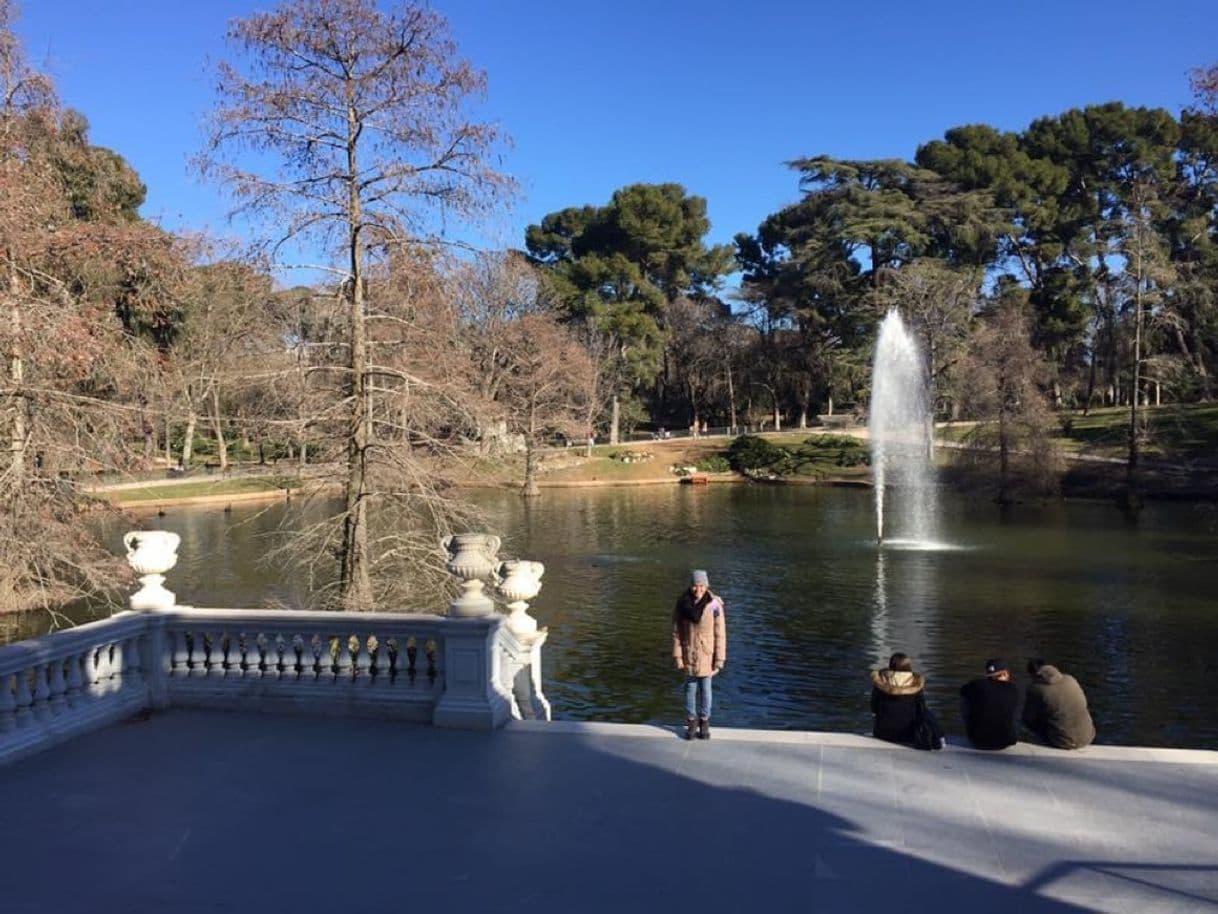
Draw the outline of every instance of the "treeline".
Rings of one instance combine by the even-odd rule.
[[[615,438],[618,422],[650,421],[671,426],[766,421],[773,427],[808,424],[813,415],[866,405],[870,352],[879,316],[899,306],[924,340],[939,415],[953,418],[992,415],[995,397],[975,397],[977,374],[999,359],[984,328],[998,320],[1026,329],[1033,358],[1020,357],[1054,407],[1211,400],[1218,343],[1218,219],[1218,68],[1194,74],[1195,105],[1179,114],[1113,102],[1042,118],[1017,134],[982,125],[959,126],[919,148],[912,160],[852,161],[820,156],[792,161],[802,198],[735,238],[734,248],[706,245],[706,203],[677,185],[636,185],[617,191],[607,205],[564,208],[527,229],[529,258],[552,277],[566,318],[601,338],[611,358],[611,407],[603,421]],[[736,272],[739,291],[723,294],[724,282]]]
[[[1215,71],[1196,74],[1197,105],[1180,115],[1108,104],[1040,120],[1018,135],[978,126],[953,129],[906,161],[795,160],[801,198],[729,245],[707,245],[706,201],[677,184],[632,184],[601,204],[567,208],[528,228],[522,251],[470,255],[445,244],[438,226],[496,211],[515,183],[497,170],[500,129],[469,115],[466,101],[485,90],[485,76],[460,57],[440,15],[411,2],[384,13],[370,0],[292,0],[234,23],[200,171],[228,188],[253,226],[252,252],[167,232],[138,216],[146,188],[120,154],[90,144],[86,119],[60,105],[49,80],[29,66],[12,32],[10,3],[0,0],[0,256],[4,265],[0,434],[6,454],[0,479],[0,607],[55,603],[105,587],[123,571],[91,537],[78,482],[92,474],[198,463],[198,446],[222,469],[236,454],[287,459],[325,475],[343,491],[341,510],[293,538],[294,557],[331,606],[419,606],[418,594],[444,581],[435,535],[470,521],[448,489],[452,466],[507,449],[524,452],[523,489],[535,492],[538,448],[560,435],[578,440],[647,425],[808,425],[817,414],[866,408],[871,340],[880,313],[898,305],[923,338],[941,415],[1001,418],[1000,453],[1025,453],[1046,433],[1046,402],[1068,406],[1210,399],[1218,334],[1215,312],[1218,119]],[[269,252],[296,240],[323,251],[334,280],[296,289],[276,288]]]

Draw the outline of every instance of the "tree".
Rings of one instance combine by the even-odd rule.
[[[141,399],[156,359],[132,325],[147,325],[161,310],[172,310],[182,264],[175,240],[137,219],[132,208],[142,193],[115,193],[115,186],[139,186],[118,155],[87,145],[82,118],[60,108],[49,79],[30,68],[12,31],[12,6],[0,0],[0,199],[0,262],[2,266],[0,344],[7,363],[0,389],[0,435],[4,443],[0,483],[0,609],[54,605],[108,589],[127,576],[122,564],[98,541],[86,516],[103,509],[82,495],[76,481],[97,471],[130,468],[139,456],[130,443],[140,438]]]
[[[230,388],[241,383],[245,377],[256,376],[266,367],[267,350],[278,351],[282,345],[266,336],[265,313],[272,292],[270,277],[246,264],[233,261],[220,261],[191,269],[186,285],[183,310],[168,359],[168,372],[174,380],[175,393],[187,418],[179,464],[190,467],[195,430],[201,414],[206,416],[215,441],[217,461],[222,472],[228,467],[228,449],[222,405]]]
[[[732,266],[730,246],[707,246],[703,240],[710,228],[704,198],[688,194],[680,184],[635,184],[616,190],[607,206],[570,208],[552,213],[526,231],[526,246],[533,262],[549,271],[567,320],[577,323],[589,322],[609,340],[614,354],[609,435],[611,444],[618,441],[623,401],[654,381],[661,369],[668,307],[681,295],[711,294]]]
[[[922,341],[931,403],[937,408],[943,399],[951,400],[950,413],[957,414],[959,407],[959,397],[951,389],[950,379],[967,343],[974,313],[977,308],[982,277],[979,271],[952,269],[940,261],[927,258],[894,270],[873,296],[877,313],[881,314],[893,307],[900,308],[909,324]]]
[[[1002,504],[1012,501],[1018,488],[1046,491],[1056,484],[1059,458],[1050,438],[1052,418],[1042,387],[1047,378],[1047,366],[1032,344],[1026,291],[1009,283],[999,289],[972,336],[962,368],[963,382],[970,394],[966,402],[965,416],[980,420],[967,441],[974,459],[985,464],[997,458],[998,480],[996,499]]]
[[[367,609],[375,604],[368,526],[369,503],[377,496],[369,476],[379,454],[369,405],[378,379],[401,379],[387,366],[370,362],[367,291],[374,263],[433,234],[431,212],[466,218],[487,210],[512,184],[489,166],[490,157],[501,136],[497,128],[467,116],[468,101],[485,90],[486,76],[459,57],[443,17],[423,4],[404,3],[385,14],[370,0],[289,0],[273,11],[235,21],[228,36],[246,55],[246,68],[222,63],[209,147],[199,161],[204,173],[223,181],[241,202],[240,210],[283,227],[275,243],[307,238],[341,253],[340,291],[346,305],[342,364],[333,366],[345,386],[345,505],[340,546],[340,603],[348,609]],[[277,162],[277,171],[266,174],[246,170],[241,155],[248,152]],[[402,489],[389,484],[380,491],[386,499]]]
[[[584,398],[591,385],[589,377],[594,371],[594,364],[568,327],[561,325],[549,312],[526,313],[509,324],[503,338],[503,356],[506,370],[496,398],[504,406],[509,429],[521,435],[525,444],[525,469],[522,494],[530,498],[538,495],[538,451],[547,436],[557,432],[571,438],[579,432],[585,412]]]

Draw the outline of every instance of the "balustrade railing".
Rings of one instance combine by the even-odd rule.
[[[133,614],[124,615],[66,631],[0,648],[0,761],[38,750],[135,714],[148,705],[146,675],[149,644],[147,619]]]
[[[551,717],[541,686],[541,649],[547,635],[527,613],[527,600],[537,593],[544,567],[538,562],[498,562],[498,537],[465,533],[446,539],[451,570],[462,579],[463,595],[450,606],[450,616],[189,608],[174,605],[174,595],[163,587],[164,573],[175,565],[178,536],[160,530],[127,533],[128,560],[141,576],[142,587],[130,600],[134,611],[37,639],[0,647],[0,764],[148,709],[192,707],[280,713],[339,714],[431,723],[439,727],[494,729],[513,717]],[[508,617],[496,612],[493,601],[482,593],[482,578],[495,574],[495,587],[510,601]]]
[[[265,612],[219,609],[180,609],[161,614],[164,647],[161,661],[168,703],[176,706],[235,707],[291,710],[295,705],[316,713],[363,713],[374,716],[431,722],[433,709],[444,688],[444,647],[456,621],[435,616],[377,613]],[[486,629],[491,619],[473,629]]]

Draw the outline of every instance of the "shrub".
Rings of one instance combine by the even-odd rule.
[[[728,448],[728,459],[732,468],[739,472],[771,468],[773,464],[790,455],[785,450],[758,436],[744,435],[736,438]]]
[[[696,469],[703,472],[718,473],[728,472],[732,467],[730,461],[725,457],[721,455],[713,455],[704,458],[697,462]]]

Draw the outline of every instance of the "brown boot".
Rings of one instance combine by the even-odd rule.
[[[705,718],[700,718],[698,723],[697,739],[710,740],[709,719]]]
[[[697,720],[691,717],[686,719],[686,729],[684,735],[684,740],[691,740],[695,738],[697,727]]]

